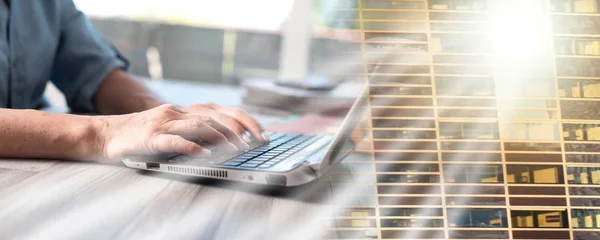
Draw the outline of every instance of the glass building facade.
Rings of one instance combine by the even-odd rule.
[[[366,157],[346,160],[331,177],[334,185],[337,215],[331,224],[332,238],[347,239],[377,238],[382,239],[600,239],[600,111],[600,1],[594,0],[343,0],[339,6],[340,26],[348,26],[348,30],[360,36],[360,40],[344,48],[345,63],[363,66],[361,75],[369,85],[368,144],[357,151]]]

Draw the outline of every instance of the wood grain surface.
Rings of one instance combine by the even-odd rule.
[[[198,178],[181,177],[167,174],[154,174],[117,165],[109,165],[68,161],[40,160],[0,160],[0,216],[0,236],[4,239],[290,239],[316,239],[324,229],[322,222],[329,218],[325,213],[331,210],[327,200],[331,195],[331,186],[327,178],[303,187],[287,189]]]
[[[334,207],[331,202],[333,186],[328,176],[305,186],[288,189],[198,178],[183,177],[170,174],[158,174],[127,168],[121,164],[111,165],[86,162],[34,159],[0,159],[0,239],[302,239],[317,239],[326,235],[332,237],[329,229]],[[206,84],[190,85],[180,82],[171,84],[161,82],[150,84],[154,88],[162,88],[161,96],[178,104],[187,105],[194,103],[215,101],[214,96],[221,97],[215,102],[228,106],[237,106],[243,92],[237,88],[222,86],[212,87]],[[286,120],[272,116],[257,116],[258,120],[267,125],[280,123]],[[183,91],[190,94],[177,94]]]

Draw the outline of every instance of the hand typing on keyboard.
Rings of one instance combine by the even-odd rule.
[[[236,133],[248,143],[252,142],[254,140],[261,142],[269,141],[269,135],[264,130],[261,125],[242,109],[224,107],[214,103],[210,103],[208,104],[196,104],[189,107],[185,110],[190,113],[208,116],[221,123]],[[246,135],[246,131],[250,133],[253,139],[251,139]]]
[[[104,157],[110,159],[118,159],[123,156],[135,154],[146,155],[176,152],[182,154],[193,156],[211,155],[211,151],[203,147],[199,142],[208,142],[230,151],[249,148],[242,138],[233,131],[211,117],[184,112],[172,105],[166,104],[149,110],[126,115],[110,116],[100,116],[93,118],[98,120],[95,126],[101,134],[102,150]]]

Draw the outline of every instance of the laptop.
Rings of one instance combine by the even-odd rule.
[[[356,144],[352,136],[362,115],[365,98],[363,92],[354,102],[335,135],[320,135],[285,133],[276,132],[268,133],[271,141],[263,143],[252,143],[249,150],[235,153],[220,153],[216,152],[206,157],[193,157],[176,154],[161,156],[129,156],[122,159],[123,163],[128,167],[137,169],[199,177],[287,187],[298,186],[308,183],[326,174],[334,164],[340,161],[351,151],[355,149]]]

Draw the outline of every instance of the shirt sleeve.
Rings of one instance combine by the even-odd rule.
[[[67,103],[71,110],[75,112],[97,113],[96,106],[94,102],[95,95],[99,87],[108,75],[117,68],[128,69],[128,63],[112,45],[103,39],[101,35],[95,29],[83,13],[76,8],[72,0],[62,0],[60,8],[61,21],[59,46],[56,53],[52,71],[51,80],[66,97]]]

